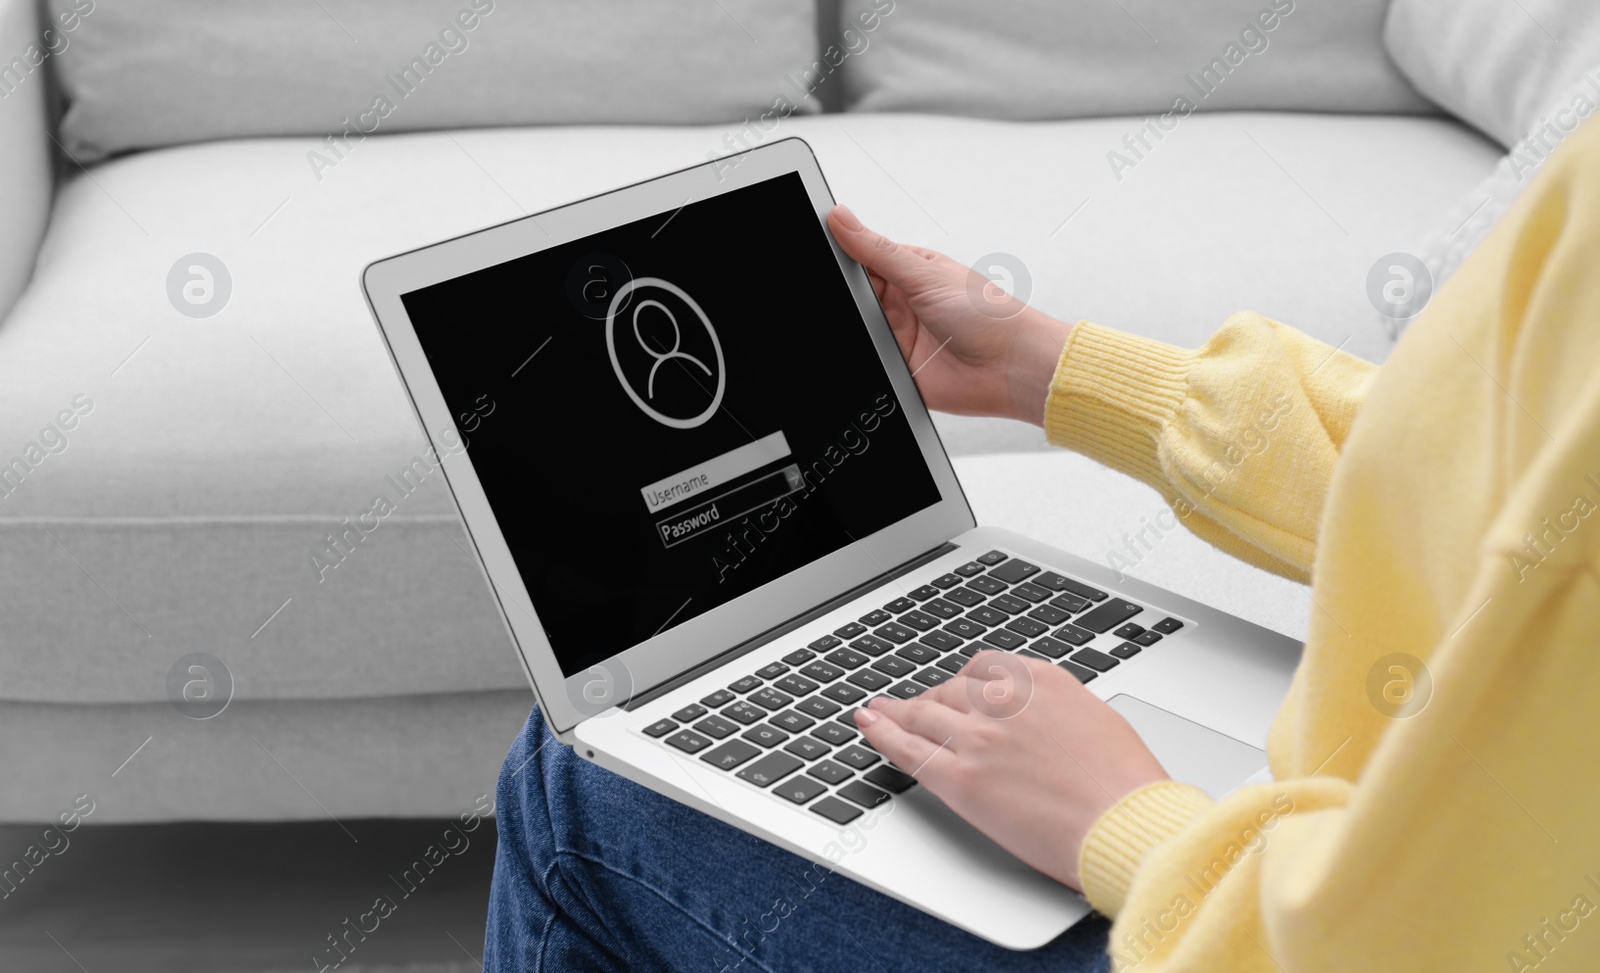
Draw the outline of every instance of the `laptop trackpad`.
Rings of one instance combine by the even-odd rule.
[[[1265,781],[1266,755],[1263,751],[1187,719],[1123,693],[1108,700],[1109,705],[1128,720],[1146,743],[1172,779],[1197,785],[1214,799],[1219,800],[1256,776]]]

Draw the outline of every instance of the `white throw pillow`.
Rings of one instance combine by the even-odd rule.
[[[1594,0],[1392,0],[1384,32],[1384,42],[1397,65],[1423,94],[1508,147],[1536,127],[1539,113],[1545,111],[1559,91],[1600,60],[1600,4]]]
[[[67,104],[59,135],[66,149],[82,163],[131,149],[240,136],[333,135],[342,143],[354,134],[440,128],[556,123],[738,123],[768,112],[815,111],[817,102],[787,77],[816,62],[816,7],[810,0],[320,0],[258,0],[220,3],[210,0],[48,0],[54,11],[84,10],[65,50],[52,59]]]
[[[1060,118],[1169,112],[1181,97],[1200,109],[1268,109],[1429,114],[1436,111],[1397,71],[1382,47],[1382,27],[1387,0],[1215,0],[995,0],[978,4],[969,0],[843,0],[842,29],[850,56],[844,65],[850,106],[858,110],[939,112],[1015,119]]]

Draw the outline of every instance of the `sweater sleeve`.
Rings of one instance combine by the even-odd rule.
[[[1234,314],[1202,349],[1186,350],[1082,321],[1073,329],[1056,370],[1046,408],[1045,427],[1051,442],[1077,451],[1155,487],[1190,531],[1227,552],[1257,566],[1304,583],[1308,578],[1316,544],[1316,532],[1332,471],[1376,367],[1258,314]]]

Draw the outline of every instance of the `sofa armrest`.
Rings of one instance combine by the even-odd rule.
[[[42,31],[34,0],[0,0],[0,229],[0,321],[4,320],[28,281],[48,221],[53,191],[51,142],[47,127],[47,77],[52,47],[58,51],[70,40],[58,30]]]

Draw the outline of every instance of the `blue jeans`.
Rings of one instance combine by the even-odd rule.
[[[1008,951],[584,761],[551,737],[536,708],[509,754],[497,788],[499,842],[490,899],[484,971],[686,971],[754,973],[797,970],[1042,971],[1065,973],[1106,970],[1107,921],[1098,916],[1087,918],[1043,948],[1028,952]]]

